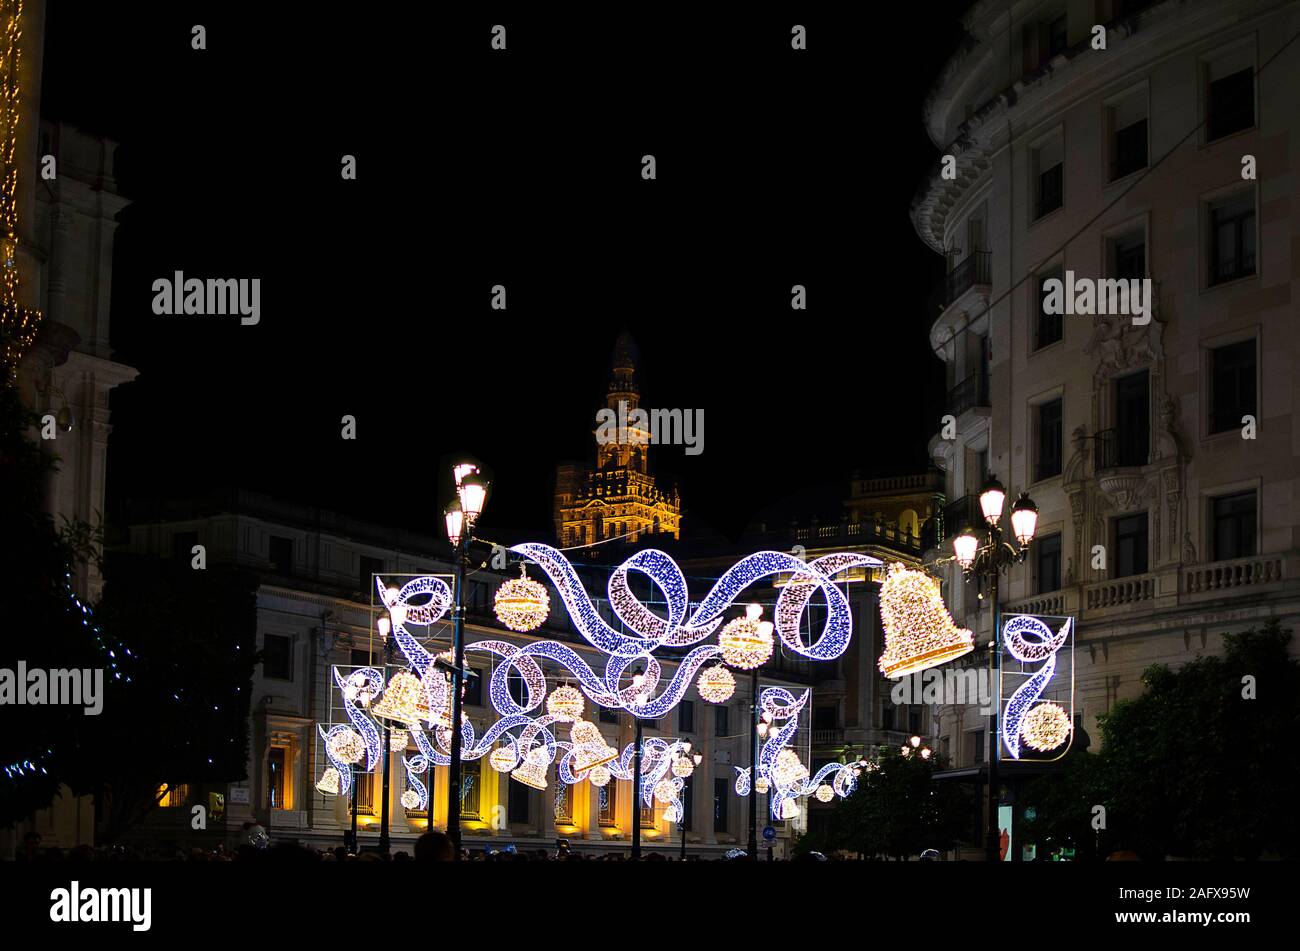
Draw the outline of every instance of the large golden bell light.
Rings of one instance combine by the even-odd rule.
[[[320,779],[315,785],[317,790],[325,794],[338,795],[339,791],[340,776],[337,770],[333,766],[327,768]]]
[[[378,703],[372,705],[370,712],[374,717],[403,723],[416,723],[429,717],[430,713],[423,685],[417,676],[409,670],[403,669],[394,674],[390,679]]]
[[[956,626],[942,599],[938,580],[921,571],[906,568],[900,563],[891,566],[880,592],[880,612],[885,634],[885,648],[879,660],[879,669],[887,677],[896,679],[946,662],[974,650],[972,631]]]
[[[544,623],[549,613],[549,594],[543,585],[527,577],[525,566],[521,565],[521,578],[505,581],[495,594],[494,609],[498,620],[512,631],[521,632],[533,631]]]
[[[762,608],[758,605],[750,605],[745,617],[734,619],[724,626],[719,636],[719,641],[724,661],[728,664],[739,669],[748,670],[759,667],[771,657],[774,649],[773,627],[771,623],[759,620]]]
[[[697,689],[701,697],[707,702],[717,704],[727,701],[734,693],[736,685],[735,678],[727,668],[720,664],[714,664],[701,671],[697,684]]]

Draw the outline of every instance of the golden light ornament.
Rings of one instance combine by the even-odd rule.
[[[671,803],[676,799],[677,793],[677,788],[671,780],[667,779],[663,779],[654,787],[654,799],[661,803]]]
[[[336,759],[349,764],[359,763],[366,754],[366,748],[364,740],[357,731],[349,728],[348,730],[335,733],[331,736],[328,742],[330,752]]]
[[[756,791],[760,794],[767,794],[770,788],[770,782],[766,777],[760,776],[755,784]]]
[[[596,787],[605,787],[610,781],[612,776],[609,770],[603,766],[596,766],[590,770],[587,776],[590,783]]]
[[[779,752],[773,772],[778,785],[785,787],[792,785],[808,775],[808,770],[802,763],[794,750],[787,747]]]
[[[696,685],[700,696],[707,702],[717,704],[723,703],[733,696],[736,685],[735,678],[729,670],[720,663],[704,668],[701,672]]]
[[[539,756],[539,749],[534,749],[526,758],[524,762],[511,771],[511,778],[537,790],[543,790],[547,788],[547,771],[544,754],[544,749]]]
[[[571,686],[565,685],[559,687],[551,693],[547,699],[546,706],[547,712],[561,722],[574,722],[580,718],[585,708],[585,704],[581,691]]]
[[[760,621],[761,607],[752,604],[745,617],[735,618],[724,626],[719,636],[719,643],[724,661],[731,666],[745,671],[759,667],[771,657],[774,649],[773,628],[771,622]]]
[[[490,767],[498,772],[506,773],[514,769],[518,764],[518,759],[512,747],[506,746],[500,746],[491,751],[488,758]]]
[[[689,778],[693,773],[695,768],[690,758],[684,756],[674,760],[671,769],[674,776],[681,778]]]
[[[420,796],[414,789],[407,789],[401,794],[400,801],[403,807],[408,810],[417,810],[420,805]]]
[[[886,677],[896,679],[949,661],[974,650],[972,631],[956,626],[942,599],[939,581],[923,572],[894,563],[881,587],[880,610],[886,643],[878,667]]]
[[[1036,705],[1027,713],[1021,723],[1020,734],[1025,744],[1036,751],[1045,752],[1058,748],[1070,737],[1071,723],[1069,715],[1060,705],[1052,702],[1044,702]]]
[[[816,790],[815,795],[818,801],[825,803],[831,802],[835,795],[833,788],[827,784],[821,784]]]
[[[390,679],[378,703],[371,706],[370,713],[377,718],[390,720],[402,723],[415,723],[429,718],[430,712],[422,683],[416,675],[409,670],[403,669],[394,674]]]
[[[508,580],[499,587],[495,595],[494,608],[498,620],[512,631],[521,632],[533,631],[544,623],[549,613],[549,594],[543,585],[527,577],[525,565],[521,565],[521,578]]]
[[[315,785],[315,788],[323,794],[338,795],[340,788],[340,777],[338,771],[332,766],[326,769],[321,777]]]
[[[393,729],[390,738],[390,751],[395,752],[402,752],[407,749],[409,742],[409,734],[407,730],[403,729]]]
[[[791,798],[787,798],[782,801],[781,812],[781,820],[788,820],[794,819],[800,815],[800,810],[795,800]]]
[[[672,803],[665,809],[663,817],[666,822],[675,823],[679,821],[676,803]]]

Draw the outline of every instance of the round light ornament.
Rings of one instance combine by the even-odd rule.
[[[414,790],[408,789],[403,792],[400,800],[403,807],[408,810],[414,810],[419,808],[420,802],[419,794]]]
[[[1036,751],[1045,752],[1058,748],[1069,738],[1071,730],[1071,723],[1068,713],[1058,704],[1051,702],[1043,702],[1032,708],[1025,716],[1021,724],[1020,733],[1025,744]]]
[[[661,803],[671,803],[676,799],[677,793],[677,788],[671,780],[667,779],[663,779],[654,787],[654,798]]]
[[[564,685],[553,691],[547,699],[546,706],[547,712],[560,722],[573,722],[579,719],[584,711],[585,705],[581,692],[572,686]]]
[[[548,617],[550,604],[548,592],[543,585],[527,577],[525,565],[521,565],[521,578],[506,581],[497,591],[494,602],[495,613],[499,621],[513,632],[528,632],[534,630],[543,624]]]
[[[756,791],[760,794],[767,794],[770,788],[770,782],[766,777],[760,776],[755,784]]]
[[[831,785],[827,784],[823,784],[817,787],[815,795],[818,801],[824,803],[828,803],[834,798],[835,794]]]
[[[506,773],[514,769],[518,762],[512,747],[502,746],[493,750],[489,756],[489,766],[498,772]]]
[[[694,770],[694,765],[689,757],[681,757],[674,760],[672,764],[671,770],[674,776],[681,778],[687,778],[693,774]]]
[[[761,607],[752,604],[746,616],[733,619],[724,626],[719,636],[719,643],[724,661],[729,665],[744,670],[751,670],[759,667],[771,657],[774,649],[773,629],[771,622],[760,621]]]
[[[612,777],[608,769],[603,766],[598,766],[591,769],[588,774],[588,778],[591,784],[596,787],[604,787],[609,783]]]
[[[697,689],[701,697],[707,702],[717,704],[726,702],[734,693],[736,685],[735,678],[729,670],[721,664],[714,664],[702,670],[697,683]]]
[[[349,728],[345,731],[340,731],[334,734],[329,740],[329,748],[334,757],[345,763],[356,764],[360,762],[365,755],[366,751],[364,740],[357,731]]]

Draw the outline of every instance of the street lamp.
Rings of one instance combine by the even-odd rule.
[[[1037,506],[1023,491],[1011,508],[1011,532],[1016,544],[1005,541],[999,524],[1006,497],[1005,487],[991,474],[980,491],[979,502],[985,525],[982,537],[968,526],[953,540],[954,556],[967,578],[974,577],[982,588],[987,586],[992,605],[992,626],[990,667],[995,685],[1000,683],[1001,650],[1000,631],[999,579],[1002,571],[1024,560],[1035,533],[1038,512]],[[1001,702],[999,698],[990,712],[988,731],[988,812],[986,838],[986,859],[995,862],[999,860],[998,778],[1000,752],[999,719]]]
[[[465,662],[464,653],[465,576],[469,565],[469,547],[473,540],[473,529],[484,508],[490,483],[480,472],[478,466],[470,462],[460,462],[452,468],[457,497],[444,513],[448,537],[455,552],[455,620],[453,628],[453,656],[451,676],[452,712],[447,815],[447,832],[453,850],[453,860],[459,861],[461,857],[460,804],[462,773],[462,688]],[[430,667],[425,676],[434,676],[434,670]]]
[[[683,777],[683,791],[686,785],[695,768],[701,764],[703,757],[700,753],[691,753],[692,745],[690,741],[683,741],[680,745],[682,755],[679,759],[689,761],[691,766],[690,773]],[[680,860],[686,862],[685,798],[681,799],[678,818],[680,838]]]
[[[632,835],[632,860],[639,860],[641,856],[641,792],[643,730],[643,722],[639,714],[634,709],[634,748],[632,761],[633,765],[633,793],[631,807]],[[646,678],[642,669],[639,665],[634,669],[631,679],[632,685],[637,692],[634,697],[634,704],[638,709],[647,701],[647,695],[642,690]]]
[[[383,769],[381,816],[381,829],[379,843],[380,852],[386,856],[390,849],[390,779],[392,754],[391,747],[391,720],[384,718],[383,757]],[[390,635],[392,622],[389,617],[380,616],[377,621],[377,625],[383,645],[384,667],[384,682],[387,683],[394,656],[394,640]]]

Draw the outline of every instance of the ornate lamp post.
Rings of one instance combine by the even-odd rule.
[[[632,763],[633,781],[633,793],[631,807],[632,835],[632,860],[639,860],[641,856],[641,786],[643,746],[643,722],[638,713],[634,712],[634,747]],[[632,680],[633,686],[639,690],[644,684],[644,673],[639,665],[633,672]],[[645,701],[645,694],[638,693],[634,699],[639,708]]]
[[[686,861],[685,801],[683,800],[678,820],[680,837],[680,861]],[[691,774],[701,763],[703,758],[700,753],[691,754],[691,744],[688,740],[681,744],[682,759],[689,759],[691,767]],[[689,781],[689,776],[684,779],[684,782]]]
[[[387,855],[390,849],[390,780],[392,752],[391,747],[391,720],[384,718],[383,749],[384,756],[382,786],[381,825],[379,848],[382,854]],[[394,660],[394,641],[390,636],[391,622],[389,617],[380,617],[376,623],[383,643],[384,665],[384,679],[387,684],[390,669]]]
[[[473,463],[463,462],[452,469],[458,498],[445,510],[446,529],[455,554],[455,616],[453,630],[453,669],[451,673],[452,718],[447,810],[447,833],[450,839],[455,862],[461,859],[460,809],[462,762],[462,688],[464,672],[464,594],[465,577],[469,564],[469,547],[473,539],[473,529],[484,507],[490,483]],[[427,675],[434,675],[431,668]]]
[[[995,685],[1000,683],[1001,650],[1000,631],[999,579],[1001,572],[1024,560],[1034,535],[1038,513],[1036,504],[1023,491],[1011,509],[1011,526],[1016,545],[1004,540],[999,523],[1006,497],[1005,489],[995,476],[990,475],[980,492],[980,504],[985,523],[983,536],[977,535],[969,526],[953,540],[955,557],[968,578],[975,577],[982,591],[987,588],[992,604],[992,626],[990,667]],[[985,858],[993,862],[999,861],[1000,844],[998,812],[999,798],[999,767],[1000,749],[999,722],[1001,701],[999,696],[993,707],[988,726],[988,810]]]

